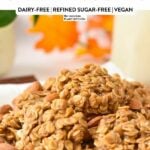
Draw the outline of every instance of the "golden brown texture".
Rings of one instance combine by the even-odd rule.
[[[74,71],[64,70],[57,76],[54,78],[49,78],[43,86],[38,82],[34,83],[21,94],[13,100],[13,109],[9,106],[3,106],[0,110],[3,119],[0,122],[0,140],[2,144],[5,143],[15,146],[16,149],[21,150],[150,150],[150,90],[145,86],[135,82],[130,82],[123,80],[117,75],[112,76],[104,69],[96,65],[87,65],[84,67]]]
[[[97,136],[95,139],[95,144],[97,148],[108,150],[137,150],[135,149],[142,150],[149,150],[150,148],[150,118],[145,114],[145,110],[141,110],[140,112],[135,112],[131,110],[130,110],[128,106],[123,106],[125,107],[120,107],[115,114],[111,114],[103,117],[103,119],[101,120],[96,132]]]

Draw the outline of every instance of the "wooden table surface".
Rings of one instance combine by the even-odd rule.
[[[8,78],[0,79],[0,84],[9,84],[7,83],[11,84],[9,83],[14,84],[28,83],[29,83],[37,80],[35,76],[31,75],[27,75],[29,76],[23,76]]]

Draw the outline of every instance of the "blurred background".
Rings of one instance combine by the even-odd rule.
[[[34,23],[34,16],[17,16],[14,21],[0,28],[0,39],[2,39],[0,42],[0,78],[13,77],[29,75],[33,75],[42,80],[48,77],[56,74],[60,69],[65,68],[76,68],[84,64],[89,63],[101,63],[105,61],[109,58],[111,37],[109,31],[105,31],[105,26],[107,28],[112,28],[112,16],[106,16],[106,18],[103,18],[103,16],[89,17],[89,22],[64,22],[62,16],[53,16],[55,17],[47,16],[38,16],[38,22]],[[107,19],[106,25],[104,25],[105,20],[103,19]],[[108,23],[110,20],[110,27]]]
[[[50,76],[56,75],[62,68],[74,69],[88,63],[92,63],[103,64],[111,61],[114,64],[126,74],[132,78],[145,83],[150,82],[150,70],[149,66],[150,48],[150,11],[141,11],[131,16],[89,16],[87,22],[63,22],[63,16],[17,16],[11,12],[0,11],[0,79],[1,83],[5,79],[16,78],[16,82],[21,77],[31,76],[43,81]]]

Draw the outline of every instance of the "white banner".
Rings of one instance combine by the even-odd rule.
[[[138,10],[150,10],[150,1],[148,0],[1,0],[0,5],[0,9],[7,9],[5,10],[11,9],[15,9],[18,15],[22,15],[47,14],[56,14],[71,15],[69,14],[76,15],[91,15],[104,14],[108,15],[117,14],[126,14],[124,15],[133,14]]]

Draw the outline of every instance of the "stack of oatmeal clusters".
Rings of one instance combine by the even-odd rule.
[[[49,78],[42,87],[39,82],[34,83],[20,95],[13,100],[13,106],[11,107],[7,105],[1,107],[0,112],[0,140],[1,144],[8,143],[6,144],[10,149],[25,150],[150,150],[150,92],[148,88],[138,83],[130,82],[123,80],[117,75],[112,76],[108,74],[106,70],[94,65],[87,65],[73,72],[68,70],[64,70],[55,78]]]

